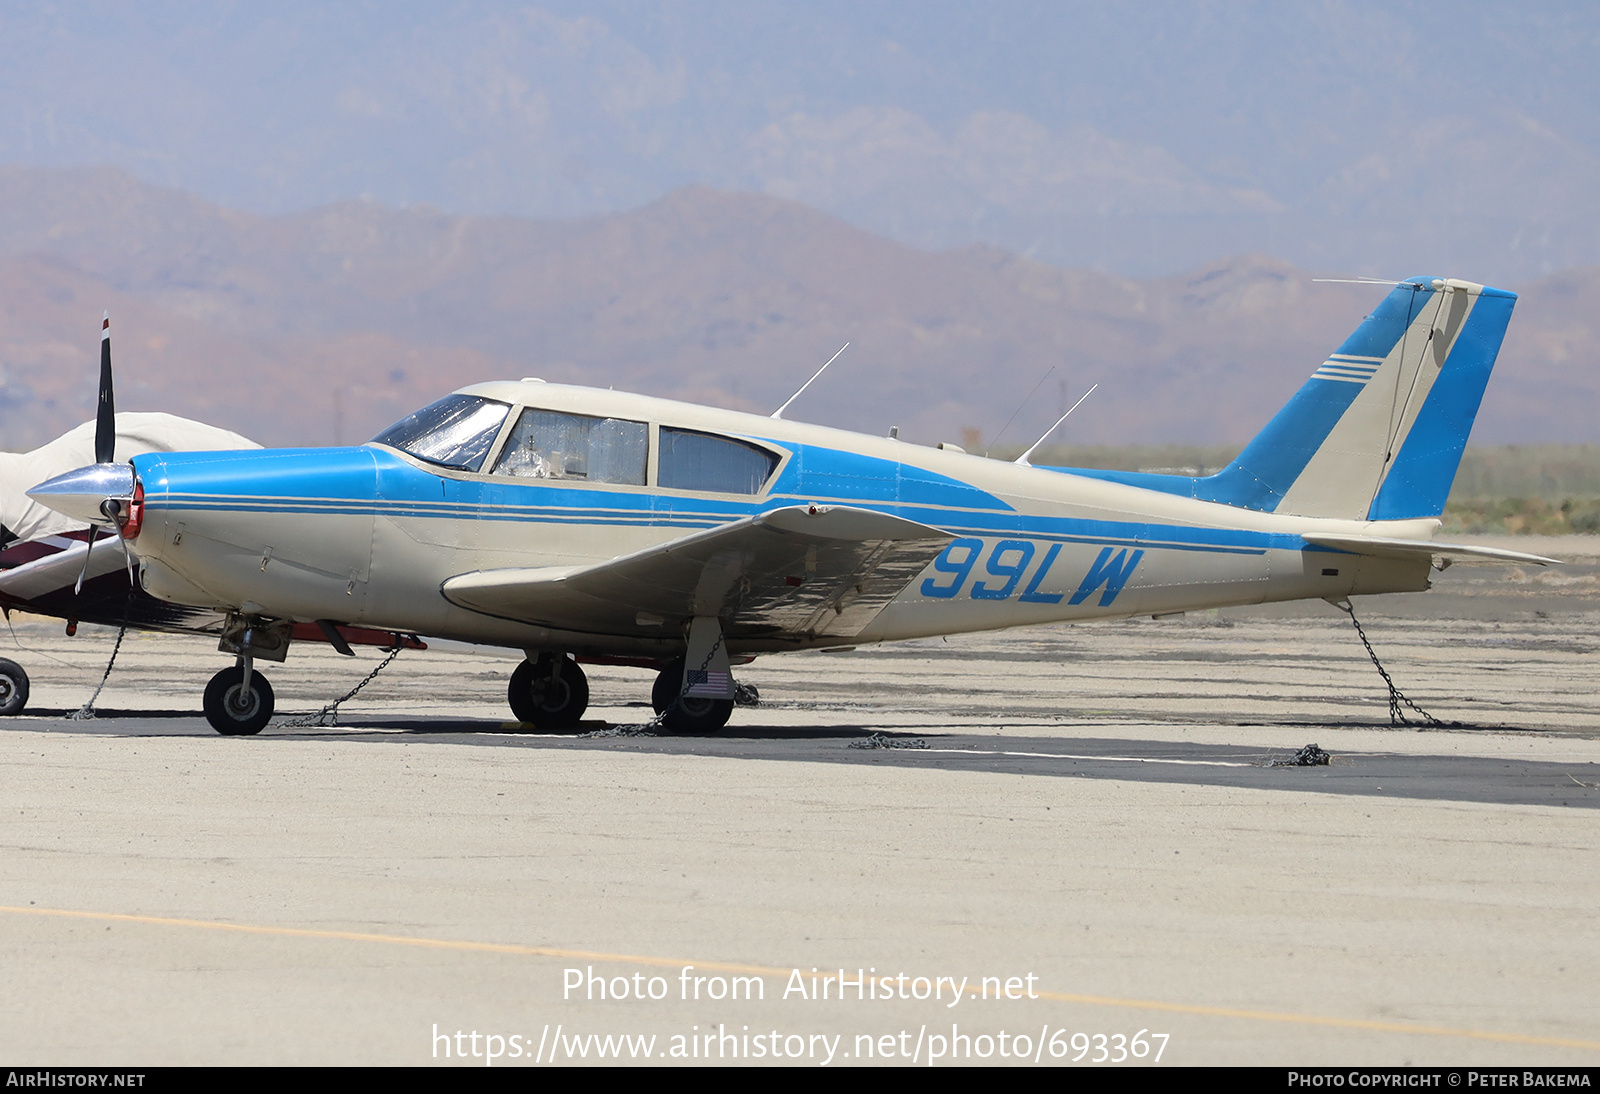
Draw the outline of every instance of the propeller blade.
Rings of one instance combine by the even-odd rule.
[[[130,584],[135,589],[139,588],[131,556],[131,552],[123,528],[120,524],[112,524],[117,535],[124,558]]]
[[[108,311],[104,317],[101,350],[101,367],[95,437],[95,459],[97,463],[113,463],[116,434]]]
[[[89,527],[88,545],[85,555],[84,564],[76,583],[74,590],[75,595],[81,594],[93,548],[95,544],[97,532],[97,527],[91,523]]]

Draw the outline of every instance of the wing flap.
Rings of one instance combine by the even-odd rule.
[[[849,637],[859,633],[954,537],[930,526],[859,508],[798,506],[771,511],[589,567],[510,569],[474,572],[450,578],[441,587],[447,600],[469,610],[553,629],[615,635],[668,634],[694,616],[720,616],[730,636]]]

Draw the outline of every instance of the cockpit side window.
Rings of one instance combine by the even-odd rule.
[[[479,471],[510,410],[509,404],[473,396],[454,394],[439,400],[401,420],[373,438],[373,442],[391,446],[428,462],[450,468],[475,472]]]
[[[589,417],[533,408],[523,410],[495,467],[493,474],[532,478],[582,481],[643,486],[645,482],[649,430],[645,423],[619,419]]]
[[[658,482],[661,487],[702,491],[751,495],[759,493],[779,462],[777,455],[750,443],[725,437],[666,427],[660,429],[660,459]]]

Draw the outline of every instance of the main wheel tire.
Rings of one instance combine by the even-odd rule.
[[[672,662],[660,671],[652,687],[651,702],[655,714],[661,715],[677,697],[682,687],[684,661],[680,658]]]
[[[684,660],[677,659],[660,672],[652,689],[652,706],[657,714],[662,716],[661,726],[670,733],[677,735],[698,735],[713,734],[721,730],[729,720],[734,706],[734,700],[680,696],[683,686]]]
[[[250,688],[247,694],[243,688],[243,667],[236,665],[222,670],[214,675],[204,691],[203,708],[207,720],[218,733],[224,735],[255,735],[265,728],[274,713],[275,699],[271,685],[263,675],[253,670],[250,677]]]
[[[27,704],[29,693],[29,679],[23,668],[15,662],[8,659],[0,658],[0,716],[9,716],[21,713]]]
[[[508,687],[508,701],[515,716],[522,722],[547,730],[570,729],[579,723],[588,705],[589,689],[586,677],[581,667],[570,658],[561,655],[556,679],[552,679],[550,660],[542,657],[537,661],[524,661],[514,671]]]

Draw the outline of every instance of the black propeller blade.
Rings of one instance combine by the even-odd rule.
[[[101,368],[95,438],[95,462],[100,463],[113,463],[116,434],[109,326],[109,312],[104,317],[101,350]]]
[[[109,325],[109,313],[106,311],[103,321],[101,349],[101,366],[95,434],[95,460],[97,464],[113,463],[116,435]],[[97,526],[91,522],[89,526],[88,549],[85,553],[84,564],[75,587],[75,595],[81,593],[96,538]]]

